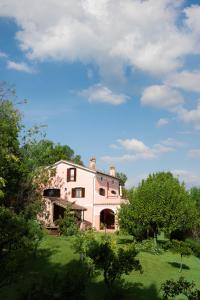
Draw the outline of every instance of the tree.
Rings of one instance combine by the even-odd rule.
[[[186,230],[191,228],[195,225],[196,211],[195,206],[190,199],[189,194],[186,190],[184,184],[180,184],[177,178],[176,178],[169,172],[159,172],[148,176],[148,178],[140,183],[134,194],[129,194],[129,209],[132,212],[128,212],[127,219],[131,218],[126,222],[126,213],[121,213],[121,224],[129,222],[140,224],[153,231],[156,238],[158,232],[162,230],[169,236],[176,230]]]
[[[182,241],[172,240],[171,245],[172,246],[171,249],[177,253],[179,253],[181,257],[180,267],[179,272],[182,272],[183,264],[183,256],[187,256],[192,254],[192,250],[191,249],[187,243]]]
[[[66,236],[70,236],[78,233],[78,221],[76,217],[75,213],[71,208],[71,204],[68,204],[66,208],[64,213],[64,217],[60,217],[58,218],[60,219],[56,220],[56,224],[59,225],[60,233]]]
[[[0,163],[1,185],[1,195],[5,194],[3,203],[8,206],[9,206],[16,197],[18,190],[19,183],[21,178],[21,169],[20,171],[21,164],[21,160],[19,138],[19,134],[21,127],[21,116],[18,110],[14,107],[13,103],[8,98],[12,99],[14,92],[12,89],[3,82],[0,82]]]
[[[190,196],[191,198],[194,202],[199,213],[200,216],[200,188],[196,187],[192,187],[190,190]]]
[[[79,155],[75,155],[73,150],[67,145],[63,145],[57,144],[49,140],[48,140],[43,139],[38,141],[36,140],[27,140],[29,141],[23,145],[22,152],[24,156],[24,157],[28,157],[27,163],[29,170],[34,169],[38,167],[45,166],[53,165],[55,163],[60,160],[66,160],[74,162],[78,164],[83,165],[83,161],[82,163],[81,158]]]
[[[104,281],[108,287],[112,287],[116,281],[121,279],[122,274],[128,274],[134,270],[141,270],[141,266],[139,260],[135,258],[138,253],[133,245],[126,246],[125,248],[119,247],[116,244],[114,240],[112,240],[107,236],[102,239],[103,240],[96,239],[94,235],[90,234],[85,234],[87,235],[82,235],[78,237],[78,243],[77,241],[74,243],[76,252],[79,252],[81,256],[81,260],[84,260],[89,257],[92,261],[96,268],[103,271]],[[90,262],[90,266],[92,265]]]
[[[126,174],[125,174],[121,172],[117,172],[116,175],[116,177],[120,179],[120,185],[124,187],[127,180],[127,178]]]
[[[42,237],[42,232],[39,225],[36,221],[30,219],[28,220],[21,214],[18,215],[9,209],[2,206],[0,206],[0,265],[1,269],[0,278],[0,286],[6,285],[16,278],[16,272],[20,272],[24,263],[26,257],[32,253],[34,254],[40,241]]]

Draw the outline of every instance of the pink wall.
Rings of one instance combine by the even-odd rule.
[[[56,176],[52,180],[51,184],[46,188],[59,188],[61,191],[61,198],[71,202],[75,202],[77,204],[86,208],[87,209],[84,213],[85,220],[93,226],[99,227],[99,218],[101,210],[108,208],[112,209],[116,213],[117,209],[122,201],[121,197],[119,195],[119,181],[115,178],[88,169],[83,167],[77,167],[66,162],[62,162],[55,164],[56,170]],[[72,198],[72,189],[77,187],[85,188],[85,198]],[[67,169],[76,167],[76,181],[67,181]],[[105,196],[100,196],[99,192],[100,187],[105,189]],[[114,191],[115,195],[110,191]]]

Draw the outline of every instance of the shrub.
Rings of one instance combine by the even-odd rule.
[[[200,258],[200,243],[196,241],[191,239],[187,239],[186,242],[187,245],[191,248],[193,253],[196,257]]]
[[[59,274],[55,274],[55,276],[51,277],[50,276],[41,278],[34,279],[31,285],[27,289],[22,291],[20,295],[19,300],[59,300],[63,299],[72,300],[82,300],[86,299],[85,293],[86,287],[89,282],[91,277],[87,264],[80,262],[76,261],[72,261],[66,266],[66,270]]]
[[[20,272],[23,266],[26,257],[31,253],[35,253],[38,245],[43,235],[40,227],[36,220],[26,220],[23,215],[18,215],[9,209],[4,207],[0,206],[0,263],[1,267],[0,280],[0,285],[6,284],[12,281],[16,276],[15,272]]]
[[[55,223],[59,226],[60,232],[61,234],[67,236],[71,236],[77,234],[79,230],[78,222],[76,217],[74,211],[71,210],[71,205],[68,205],[66,208],[63,219],[61,216]]]
[[[181,277],[176,281],[172,280],[168,280],[160,286],[163,294],[163,299],[173,299],[177,296],[182,294],[186,296],[189,300],[199,300],[200,298],[200,291],[197,290],[194,283],[193,282],[189,282],[182,277]]]
[[[145,240],[140,243],[137,243],[136,245],[136,249],[139,251],[148,252],[152,254],[159,254],[163,252],[162,247],[161,249],[153,239],[147,239],[149,240]]]

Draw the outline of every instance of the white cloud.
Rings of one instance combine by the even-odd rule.
[[[171,171],[175,177],[176,176],[180,181],[181,182],[185,182],[187,188],[191,188],[193,186],[200,186],[200,173],[194,172],[192,171],[175,169]],[[134,186],[138,186],[142,179],[146,179],[147,178],[149,174],[148,173],[144,174],[146,173],[138,175],[132,177],[128,177],[128,180],[126,185],[129,189],[130,188]],[[167,171],[169,171],[168,169]]]
[[[19,63],[17,63],[13,61],[8,61],[7,64],[7,68],[10,69],[15,70],[20,72],[31,73],[35,73],[35,70],[31,67],[27,65],[27,64],[23,62]]]
[[[184,103],[184,99],[183,98],[179,92],[165,85],[154,85],[146,88],[143,92],[141,99],[141,103],[144,105],[151,106],[153,107],[166,109],[170,111],[174,111]]]
[[[163,139],[162,144],[163,144],[167,146],[177,147],[181,147],[185,145],[185,143],[181,141],[179,141],[173,138],[168,138],[164,140]]]
[[[190,188],[192,186],[199,186],[200,184],[200,173],[193,172],[193,171],[184,170],[174,169],[176,170],[172,170],[172,173],[179,178],[180,181],[184,181],[187,187]]]
[[[184,57],[197,51],[197,44],[199,37],[197,33],[198,29],[197,22],[198,7],[185,10],[185,17],[181,5],[182,1],[166,0],[159,1],[151,0],[146,1],[140,0],[103,0],[99,1],[89,0],[62,0],[58,1],[52,0],[35,1],[27,0],[16,1],[12,0],[1,0],[0,7],[0,16],[14,17],[20,28],[16,36],[22,50],[32,59],[44,60],[48,59],[68,61],[94,62],[98,64],[101,70],[103,69],[109,72],[108,63],[114,67],[117,61],[117,72],[123,69],[122,67],[127,64],[144,71],[155,74],[165,74],[174,70],[182,66]],[[182,24],[177,25],[177,19],[182,16],[186,20]]]
[[[161,127],[166,125],[169,124],[169,120],[166,118],[161,118],[157,121],[156,125],[157,127]]]
[[[200,119],[200,103],[198,104],[196,109],[189,110],[182,108],[184,109],[180,110],[179,115],[180,119],[184,121],[185,122],[192,122],[199,121]]]
[[[200,157],[200,149],[191,149],[190,151],[189,149],[188,156],[192,158],[196,158],[199,159]]]
[[[200,91],[200,83],[199,85],[200,79],[200,71],[196,70],[197,71],[185,71],[178,73],[170,74],[170,76],[166,81],[167,84],[176,88],[180,88],[187,91],[191,91],[199,93]]]
[[[125,154],[121,156],[111,157],[113,156],[105,156],[101,157],[101,161],[102,160],[108,163],[125,162],[133,161],[144,160],[151,159],[155,158],[155,155],[151,152],[145,152],[145,153],[127,154]]]
[[[82,91],[79,94],[84,97],[88,99],[89,102],[94,102],[109,103],[115,105],[119,105],[126,102],[129,98],[127,95],[121,94],[116,94],[114,93],[108,88],[107,87],[100,84],[96,84],[96,85],[89,87],[89,88]]]
[[[142,141],[135,139],[130,139],[122,140],[120,139],[116,141],[119,143],[119,144],[124,150],[130,152],[123,155],[114,157],[112,156],[103,156],[101,159],[106,162],[109,163],[121,162],[134,161],[143,160],[154,159],[158,158],[161,154],[170,152],[176,150],[172,147],[166,146],[158,143],[150,147],[146,146]],[[114,144],[116,148],[119,146]]]
[[[186,17],[187,17],[185,21],[189,29],[190,28],[194,34],[199,34],[200,32],[199,22],[200,18],[200,6],[198,5],[192,5],[192,6],[185,8],[184,13],[185,11]]]
[[[0,58],[7,58],[7,54],[3,52],[0,51]]]
[[[144,152],[149,150],[149,149],[142,141],[135,139],[127,139],[123,140],[119,139],[118,142],[123,148],[127,150],[131,150],[137,152]]]
[[[186,123],[190,123],[192,124],[194,129],[199,130],[200,128],[200,102],[198,103],[196,108],[190,110],[185,108],[184,106],[185,100],[179,91],[176,90],[166,85],[154,85],[146,88],[143,92],[141,99],[141,103],[144,105],[162,109],[164,109],[170,112],[175,113],[178,119]],[[163,122],[161,118],[161,123]]]

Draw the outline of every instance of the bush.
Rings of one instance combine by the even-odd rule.
[[[200,243],[196,241],[191,239],[187,239],[186,242],[187,245],[191,248],[193,253],[196,257],[200,258]]]
[[[71,205],[68,205],[65,211],[63,219],[61,216],[58,220],[57,219],[55,223],[59,226],[60,232],[62,235],[69,236],[75,235],[77,234],[79,230],[78,221],[75,215],[74,211],[71,210]]]
[[[7,208],[0,206],[0,264],[1,268],[0,279],[0,285],[8,284],[14,279],[16,278],[16,272],[20,272],[22,268],[25,261],[26,256],[30,254],[35,252],[40,241],[43,235],[40,227],[36,220],[26,220],[23,215],[17,215],[11,210]]]
[[[180,295],[184,295],[190,300],[199,300],[200,298],[200,291],[197,290],[194,283],[193,282],[189,282],[182,277],[181,277],[176,281],[172,280],[168,280],[160,286],[163,293],[163,299],[173,299],[177,296]]]
[[[48,277],[38,278],[34,280],[27,290],[23,290],[18,300],[60,300],[64,299],[71,300],[82,300],[86,299],[85,291],[86,287],[90,280],[90,272],[86,263],[75,261],[71,261],[67,266],[65,272],[64,270],[61,274],[57,274],[53,277]]]
[[[147,239],[149,240],[145,240],[140,243],[137,243],[136,245],[136,249],[139,251],[148,252],[152,254],[161,254],[163,252],[162,248],[161,248],[157,245],[153,239]]]

